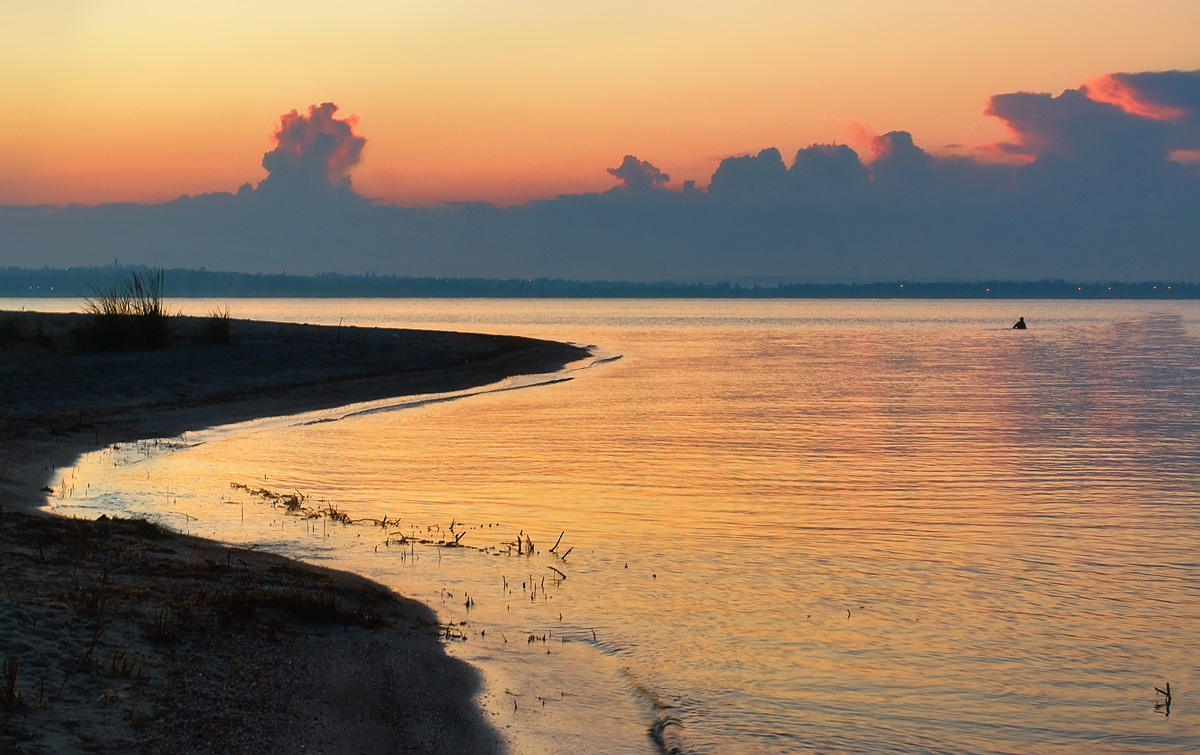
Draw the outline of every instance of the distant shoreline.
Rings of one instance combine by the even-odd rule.
[[[581,281],[543,278],[521,279],[426,278],[368,274],[354,275],[327,273],[312,275],[226,272],[179,268],[166,270],[166,294],[173,298],[528,298],[800,299],[815,298],[854,299],[1200,299],[1200,282],[1160,280],[1092,282],[1052,280],[814,282],[758,282],[741,280],[696,283],[676,282]],[[112,265],[63,269],[0,268],[0,298],[80,297],[119,285],[134,271],[149,269],[143,266]]]
[[[188,430],[397,396],[452,391],[489,384],[514,375],[551,372],[590,354],[578,346],[528,338],[431,331],[315,326],[233,320],[231,345],[206,345],[189,340],[204,318],[177,318],[176,347],[141,352],[83,353],[71,346],[71,330],[86,322],[86,315],[0,312],[0,320],[21,323],[23,338],[0,353],[0,656],[19,665],[14,700],[0,696],[0,751],[29,752],[83,749],[84,744],[111,752],[255,751],[260,752],[497,752],[500,742],[473,702],[479,679],[473,668],[444,654],[434,611],[358,577],[165,531],[152,524],[121,520],[82,521],[37,514],[53,473],[87,451],[146,438],[174,436]]]

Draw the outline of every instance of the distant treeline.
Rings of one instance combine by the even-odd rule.
[[[327,273],[313,275],[257,274],[177,268],[165,270],[165,292],[168,297],[267,298],[325,297],[438,298],[864,298],[1071,299],[1200,299],[1200,283],[1158,281],[1086,283],[1057,280],[1027,281],[930,282],[900,281],[864,283],[783,283],[775,285],[752,285],[737,283],[651,283],[533,279],[420,278],[368,274],[354,275]],[[86,296],[123,286],[133,272],[149,272],[145,266],[112,266],[60,269],[0,268],[0,297],[67,297]]]

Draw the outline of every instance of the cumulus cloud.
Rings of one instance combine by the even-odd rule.
[[[1166,121],[1178,120],[1186,114],[1185,110],[1162,103],[1162,99],[1146,91],[1148,84],[1152,89],[1156,83],[1160,83],[1158,79],[1144,80],[1141,86],[1135,84],[1132,75],[1118,73],[1098,77],[1090,81],[1081,88],[1089,98],[1095,101],[1113,105],[1130,114],[1153,120]]]
[[[911,134],[905,131],[893,131],[876,137],[872,142],[872,150],[875,157],[870,169],[875,180],[882,185],[888,184],[897,185],[904,189],[926,182],[933,164],[933,158],[923,149],[916,145]]]
[[[1065,160],[1091,164],[1126,165],[1133,163],[1155,164],[1165,161],[1176,151],[1189,151],[1200,147],[1200,71],[1168,71],[1139,73],[1116,73],[1096,78],[1077,89],[1069,89],[1056,96],[1046,93],[1020,92],[993,96],[985,113],[1002,119],[1013,135],[1013,141],[1000,145],[1004,151],[1037,159]]]
[[[779,150],[773,147],[761,150],[757,155],[746,155],[730,157],[721,161],[711,178],[709,193],[718,198],[740,201],[756,201],[769,200],[778,196],[786,185],[785,179],[787,170]]]
[[[623,188],[630,192],[643,192],[655,189],[661,189],[669,182],[670,176],[659,169],[648,161],[641,161],[633,155],[625,155],[621,165],[615,168],[608,168],[607,172],[621,181]]]
[[[1127,95],[1123,102],[1133,102],[1133,112],[1169,122],[1171,126],[1168,146],[1174,150],[1200,150],[1200,71],[1175,71],[1112,74],[1101,78],[1110,80],[1119,86],[1122,94]],[[1090,81],[1087,87],[1090,95],[1094,100],[1102,97],[1093,88],[1100,92],[1101,88]]]
[[[708,195],[715,201],[742,203],[779,203],[843,201],[863,194],[872,182],[882,185],[895,183],[909,185],[923,180],[934,159],[915,144],[908,132],[891,132],[887,134],[872,136],[873,161],[869,166],[863,162],[857,152],[847,145],[834,143],[814,144],[798,150],[790,166],[786,165],[778,148],[765,148],[756,155],[732,156],[721,161],[711,179]]]
[[[274,135],[277,147],[264,154],[262,164],[269,174],[262,184],[266,189],[278,186],[309,189],[350,188],[349,170],[359,162],[366,139],[353,133],[358,117],[336,118],[338,106],[330,101],[317,105],[310,105],[304,115],[294,109],[281,116],[279,126]]]
[[[1115,104],[1093,100],[1083,88],[1067,90],[1057,96],[1044,93],[1021,92],[993,96],[986,113],[1002,119],[1016,137],[1007,147],[1010,152],[1040,159],[1050,158],[1092,163],[1127,162],[1131,160],[1165,159],[1171,126],[1166,122],[1132,113]]]
[[[868,169],[862,162],[857,152],[845,144],[814,144],[797,151],[792,164],[787,171],[787,178],[792,188],[798,195],[815,199],[829,198],[842,199],[865,190],[870,177]]]

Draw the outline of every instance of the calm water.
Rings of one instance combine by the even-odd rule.
[[[150,443],[93,454],[65,473],[69,495],[51,502],[63,513],[148,512],[182,529],[360,571],[433,605],[468,636],[450,647],[486,672],[484,704],[517,747],[528,752],[649,752],[648,727],[656,721],[697,753],[1155,753],[1200,750],[1200,304],[1163,302],[297,301],[230,301],[235,316],[329,323],[433,327],[534,335],[598,346],[613,361],[575,366],[566,382],[474,393],[450,401],[376,405],[189,435],[178,449]],[[299,520],[229,487],[231,482],[304,493],[358,517],[400,519],[387,528]],[[437,535],[452,524],[474,550],[397,545],[398,532]],[[1169,681],[1176,696],[1169,717],[1155,710],[1155,688]],[[526,557],[505,550],[522,531],[540,552]],[[185,310],[203,313],[211,302],[180,302]],[[1031,330],[1007,328],[1021,314]]]

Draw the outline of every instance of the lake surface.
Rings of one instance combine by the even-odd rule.
[[[1200,749],[1200,302],[1005,301],[231,300],[233,316],[331,324],[426,327],[530,335],[595,345],[601,360],[572,366],[561,381],[521,380],[446,400],[391,402],[191,434],[173,443],[146,443],[93,453],[68,471],[51,506],[62,513],[147,512],[180,529],[358,571],[432,605],[467,638],[449,641],[450,650],[480,666],[488,682],[482,702],[518,749],[528,752],[653,752],[649,727],[695,753],[1181,753]],[[387,527],[296,518],[231,484],[309,495],[357,519],[389,517]],[[444,540],[452,530],[466,549],[399,543],[400,536]],[[1175,696],[1170,714],[1155,709],[1156,690],[1169,681]],[[183,300],[175,306],[201,315],[215,303]],[[516,555],[518,532],[530,537],[536,553]],[[1009,329],[1022,314],[1030,330]]]

